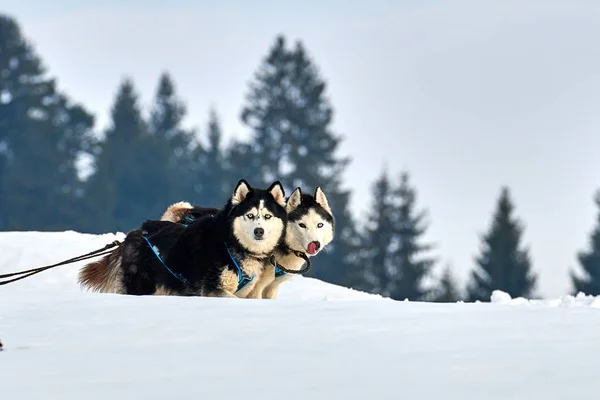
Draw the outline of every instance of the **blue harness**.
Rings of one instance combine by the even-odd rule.
[[[250,276],[241,269],[225,242],[224,243],[225,249],[237,270],[238,278],[238,286],[235,294],[241,290],[254,280],[254,275]],[[147,232],[143,232],[143,237],[155,255],[164,267],[178,280],[188,286],[191,286],[188,280],[183,275],[176,273],[168,267],[161,256],[159,251],[150,241],[147,236]],[[282,270],[276,265],[275,268],[275,278],[281,277],[287,274],[286,272]],[[183,224],[186,227],[195,220],[189,216],[185,218],[189,224]]]
[[[275,278],[279,278],[288,274],[284,271],[279,268],[280,267],[276,265],[275,268],[275,274],[274,272]]]
[[[244,287],[254,279],[254,275],[250,277],[241,269],[236,261],[232,255],[226,244],[225,243],[225,247],[230,257],[237,269],[238,273],[238,288],[236,292],[240,290]],[[281,277],[287,275],[287,272],[283,271],[276,263],[274,263],[275,267],[274,275],[276,279]],[[187,228],[189,224],[196,220],[191,216],[186,216],[185,219],[188,223],[182,224]]]
[[[150,241],[147,236],[147,232],[143,232],[143,236],[147,243],[154,253],[155,255],[166,269],[177,279],[183,283],[188,286],[190,286],[189,280],[188,282],[183,275],[176,273],[169,268],[164,261],[160,255],[158,248],[152,245]]]
[[[230,258],[233,262],[237,270],[238,276],[238,287],[236,293],[253,281],[255,275],[248,276],[241,268],[231,253],[225,242],[224,241],[224,245]],[[185,219],[187,223],[183,225],[187,228],[190,223],[194,222],[194,218],[190,216],[186,216]]]
[[[236,291],[237,292],[244,288],[246,286],[251,282],[253,281],[254,277],[254,275],[250,276],[247,275],[240,267],[234,258],[230,251],[225,242],[224,243],[225,249],[226,249],[237,270],[238,276],[238,287]]]

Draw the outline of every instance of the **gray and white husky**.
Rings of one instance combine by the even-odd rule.
[[[277,262],[287,269],[297,271],[301,270],[305,261],[303,257],[313,257],[325,248],[333,239],[335,231],[335,220],[327,199],[320,186],[316,188],[314,195],[304,194],[298,186],[286,200],[287,224],[284,241],[278,245],[273,252]],[[276,267],[268,263],[251,291],[247,293],[247,297],[256,298],[273,299],[277,296],[279,285],[290,278],[292,274],[281,271]],[[197,206],[192,206],[189,202],[182,201],[169,206],[162,216],[161,220],[183,224],[210,215],[216,215],[220,210],[216,208],[208,208]]]

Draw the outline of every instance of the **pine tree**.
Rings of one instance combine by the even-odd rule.
[[[91,224],[88,228],[91,232],[98,233],[110,231],[118,231],[127,232],[138,227],[143,220],[156,217],[159,212],[154,208],[157,203],[165,204],[163,193],[155,188],[154,181],[162,179],[161,175],[167,167],[164,163],[164,159],[156,159],[155,145],[142,116],[137,94],[132,81],[125,78],[119,88],[111,113],[111,126],[106,130],[104,141],[100,144],[95,162],[95,173],[88,179],[86,194],[92,215]]]
[[[227,175],[227,187],[235,186],[235,182],[242,178],[246,179],[251,185],[260,186],[263,181],[260,175],[260,162],[251,144],[245,141],[233,138],[225,150],[224,155]]]
[[[5,15],[0,16],[0,229],[15,230],[53,230],[76,229],[80,217],[78,206],[81,183],[79,179],[76,163],[79,157],[87,151],[92,141],[93,116],[82,107],[74,103],[56,89],[55,80],[46,76],[45,68],[33,48],[22,35],[20,28],[15,20]]]
[[[165,166],[154,178],[154,188],[163,195],[156,198],[156,202],[152,207],[154,216],[162,213],[168,203],[194,197],[197,193],[195,189],[199,179],[197,174],[202,170],[199,165],[202,161],[201,156],[198,160],[196,154],[202,155],[202,149],[199,142],[195,139],[196,132],[182,127],[183,121],[187,113],[186,105],[177,97],[175,85],[170,75],[165,72],[160,77],[149,119],[149,131],[152,136],[153,145],[152,152],[158,165]]]
[[[424,285],[436,260],[424,254],[432,249],[433,245],[421,243],[421,239],[427,228],[425,221],[426,211],[416,211],[416,190],[410,185],[408,172],[401,173],[399,183],[396,187],[391,182],[385,169],[373,186],[373,197],[370,211],[366,217],[367,223],[362,229],[357,262],[351,266],[351,280],[349,286],[362,290],[399,300],[405,299],[425,301],[431,296],[430,289]]]
[[[423,301],[430,295],[430,289],[424,286],[424,281],[428,276],[436,262],[435,258],[420,255],[434,249],[432,244],[421,243],[421,238],[426,232],[428,225],[425,220],[427,214],[425,210],[416,211],[416,190],[410,185],[408,172],[403,172],[400,177],[400,182],[396,190],[396,195],[398,202],[395,221],[397,238],[395,248],[393,261],[397,269],[394,278],[394,286],[389,297],[400,300],[407,299],[414,301]]]
[[[392,247],[396,236],[395,222],[396,214],[394,190],[385,169],[373,185],[373,194],[369,211],[365,219],[366,223],[361,232],[360,251],[357,257],[361,260],[352,266],[347,284],[355,289],[379,294],[388,297],[394,288],[393,276],[396,268],[393,264],[393,251]]]
[[[571,272],[570,275],[575,295],[580,292],[589,295],[600,295],[600,212],[599,212],[594,230],[590,233],[589,247],[589,251],[581,251],[577,253],[577,259],[583,271],[583,276]],[[598,191],[594,199],[597,207],[600,209],[600,191]]]
[[[283,183],[288,194],[298,185],[306,192],[312,192],[316,186],[321,186],[328,199],[336,220],[336,234],[326,253],[318,256],[313,262],[314,267],[309,275],[334,283],[341,283],[345,278],[346,267],[355,249],[353,244],[357,236],[348,206],[350,193],[342,188],[342,174],[350,159],[336,155],[342,139],[331,131],[333,110],[325,94],[326,85],[300,42],[292,49],[287,49],[284,36],[278,36],[256,74],[247,97],[247,105],[242,109],[241,121],[253,131],[248,147],[240,146],[246,160],[255,162],[259,172],[256,185],[267,185],[277,179]]]
[[[451,302],[451,303],[460,301],[462,297],[455,278],[451,268],[448,264],[444,269],[437,285],[433,292],[431,301],[436,302]]]
[[[222,132],[219,120],[215,109],[210,109],[207,133],[208,144],[204,153],[204,160],[201,177],[203,177],[202,186],[202,204],[209,207],[218,207],[222,206],[230,195],[231,190],[239,179],[233,176],[228,168],[226,157],[226,152],[222,144]]]
[[[469,301],[489,301],[491,294],[494,290],[501,290],[514,297],[529,297],[533,296],[537,278],[532,268],[528,249],[520,246],[523,229],[521,222],[513,216],[514,208],[508,187],[503,187],[489,231],[482,238],[482,248],[481,253],[476,259],[477,267],[472,271],[467,290]]]

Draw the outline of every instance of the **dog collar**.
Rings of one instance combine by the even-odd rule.
[[[280,264],[277,263],[276,258],[274,254],[269,255],[269,262],[275,267],[274,271],[274,275],[276,279],[277,278],[287,275],[287,272],[286,272],[280,268]]]
[[[299,251],[289,249],[291,252],[298,257],[303,259],[306,263],[306,267],[300,270],[289,270],[282,265],[277,262],[275,257],[272,253],[269,258],[270,263],[275,267],[275,278],[280,277],[285,275],[288,273],[299,274],[303,274],[307,272],[311,269],[311,263],[309,257],[303,253]]]

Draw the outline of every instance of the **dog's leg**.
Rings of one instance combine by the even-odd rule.
[[[293,277],[290,273],[286,275],[275,279],[268,285],[265,288],[262,292],[262,298],[267,299],[272,299],[276,298],[278,294],[278,290],[281,284],[287,281]]]
[[[126,293],[132,295],[141,295],[148,294],[143,291],[141,282],[140,282],[137,265],[134,264],[124,263],[123,268],[124,269],[123,276],[123,280]]]
[[[123,263],[123,284],[126,294],[135,295],[154,295],[157,289],[152,279],[151,281],[147,271],[142,270],[141,272],[138,265],[133,263]]]
[[[234,294],[238,287],[238,278],[237,273],[225,268],[221,273],[217,281],[211,282],[207,282],[205,288],[204,293],[209,297],[229,297],[240,298]]]
[[[261,290],[257,290],[257,289],[256,285],[251,292],[246,296],[246,298],[251,299],[261,299]]]
[[[262,298],[265,299],[273,299],[277,297],[279,284],[278,282],[273,282],[265,288],[262,292]]]
[[[245,297],[251,299],[262,299],[263,297],[262,295],[264,288],[274,281],[274,267],[268,265],[261,273],[252,289]]]

